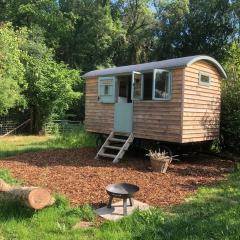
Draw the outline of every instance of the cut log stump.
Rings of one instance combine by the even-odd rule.
[[[33,209],[37,210],[50,206],[54,204],[55,200],[51,195],[49,190],[44,188],[32,187],[17,187],[11,186],[1,179],[0,180],[0,200],[9,201],[18,201]]]

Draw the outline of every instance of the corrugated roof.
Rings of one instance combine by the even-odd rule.
[[[115,75],[132,73],[134,71],[140,72],[155,69],[170,69],[189,66],[190,65],[197,61],[204,60],[208,61],[215,65],[218,69],[223,78],[226,78],[227,76],[222,66],[214,58],[204,55],[194,55],[196,56],[192,56],[177,58],[159,61],[140,64],[117,67],[91,71],[83,75],[84,78],[103,76]]]

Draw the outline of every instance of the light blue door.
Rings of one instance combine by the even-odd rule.
[[[133,104],[131,103],[115,103],[114,123],[114,131],[121,132],[132,132],[133,114]]]

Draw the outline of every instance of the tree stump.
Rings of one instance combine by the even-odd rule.
[[[55,200],[51,195],[49,190],[43,188],[33,187],[15,187],[11,186],[1,179],[0,180],[0,200],[3,201],[18,201],[33,209],[38,210],[54,204]]]

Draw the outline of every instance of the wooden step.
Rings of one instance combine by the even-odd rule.
[[[122,147],[114,146],[106,145],[108,146],[104,146],[104,148],[112,149],[117,150],[121,150]]]
[[[105,153],[99,153],[98,155],[102,157],[103,157],[113,158],[113,160],[116,156],[117,155]]]
[[[125,139],[113,138],[109,138],[109,141],[118,142],[124,143],[127,141]]]
[[[120,159],[124,156],[125,152],[126,152],[133,141],[134,137],[132,133],[129,135],[124,137],[128,137],[126,139],[120,137],[124,136],[122,134],[116,135],[119,134],[112,131],[100,149],[97,154],[95,158],[96,160],[98,157],[98,156],[102,157],[111,158],[113,159],[113,163],[118,163]],[[114,154],[106,153],[106,152],[108,149],[117,150],[118,152]],[[111,142],[115,142],[113,143],[111,145]],[[116,143],[118,144],[113,144]]]

